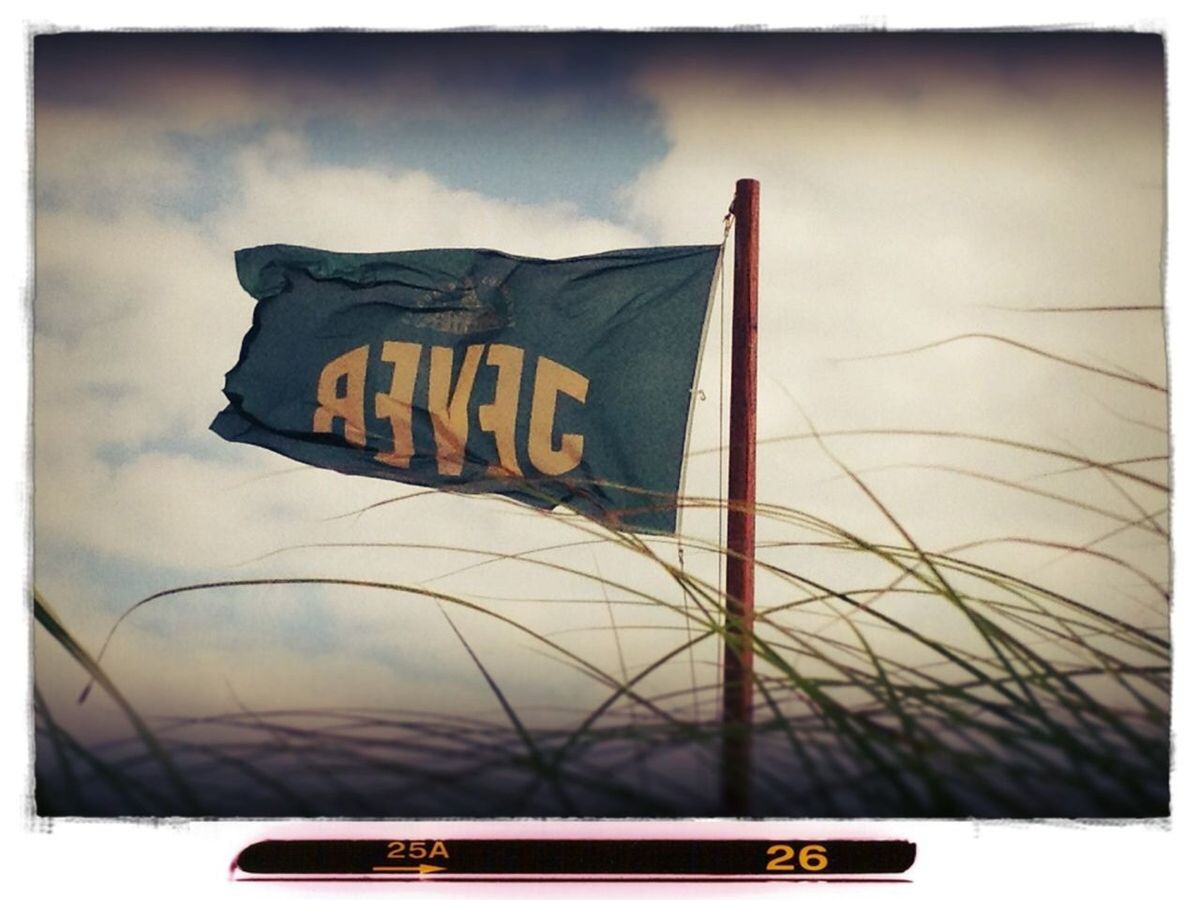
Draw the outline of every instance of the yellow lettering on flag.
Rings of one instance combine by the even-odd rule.
[[[504,344],[493,344],[488,348],[487,364],[498,369],[494,401],[479,407],[479,423],[481,428],[494,434],[500,464],[489,466],[486,473],[489,477],[522,475],[516,449],[516,428],[524,349]]]
[[[566,394],[582,404],[586,401],[589,381],[585,376],[546,357],[539,357],[537,362],[529,434],[529,455],[533,465],[543,473],[551,476],[563,474],[577,467],[583,456],[584,439],[581,434],[562,434],[559,446],[555,448],[553,432],[558,394]]]
[[[412,402],[423,345],[407,342],[384,341],[381,359],[393,365],[392,381],[389,393],[375,393],[375,417],[390,420],[393,438],[392,451],[378,453],[375,458],[382,463],[408,469],[413,453],[412,412]]]
[[[469,426],[468,405],[484,347],[476,343],[467,347],[457,380],[452,387],[452,374],[454,351],[453,347],[431,346],[428,405],[434,432],[438,472],[442,475],[458,476],[462,472]]]
[[[364,345],[339,356],[324,367],[318,379],[317,394],[318,407],[314,412],[313,431],[319,433],[332,433],[334,419],[341,418],[344,423],[344,438],[347,443],[363,447],[366,442],[364,423],[364,397],[369,346]],[[338,383],[344,379],[345,393],[338,393]]]

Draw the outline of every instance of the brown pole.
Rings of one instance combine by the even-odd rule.
[[[753,649],[752,638],[754,609],[757,338],[757,309],[759,237],[759,181],[751,179],[738,180],[733,208],[736,225],[735,239],[731,377],[731,401],[729,431],[730,459],[728,482],[726,605],[726,640],[724,658],[722,777],[722,809],[727,816],[745,816],[749,813],[750,764],[753,704]]]

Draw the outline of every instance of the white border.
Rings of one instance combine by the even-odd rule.
[[[920,896],[999,896],[1020,888],[1040,893],[1074,888],[1102,898],[1165,889],[1173,895],[1197,842],[1194,764],[1196,663],[1189,651],[1197,629],[1195,553],[1176,553],[1175,584],[1175,660],[1175,753],[1172,820],[1166,824],[998,823],[919,821],[746,824],[712,823],[496,822],[366,826],[372,834],[559,836],[803,835],[910,838],[918,843],[918,861],[910,873]],[[336,823],[197,822],[159,827],[144,824],[65,822],[39,825],[28,818],[28,745],[16,724],[28,722],[28,686],[20,669],[28,655],[28,558],[27,448],[20,439],[28,407],[16,414],[0,455],[8,501],[17,515],[4,517],[7,578],[0,658],[17,661],[3,693],[6,740],[2,764],[9,882],[56,896],[94,895],[210,897],[221,891],[345,894],[347,885],[233,884],[227,869],[240,846],[267,836],[346,835],[348,828]],[[828,27],[959,27],[1076,25],[1165,31],[1168,39],[1170,249],[1166,273],[1173,408],[1174,547],[1186,551],[1196,536],[1194,456],[1196,361],[1195,197],[1196,121],[1197,43],[1192,14],[1128,4],[1008,2],[999,10],[982,5],[910,4],[896,12],[807,3],[792,21],[780,21],[780,3],[743,3],[689,8],[687,24]],[[47,2],[27,5],[4,32],[4,102],[11,142],[4,190],[10,225],[4,245],[13,277],[0,329],[8,395],[16,406],[27,403],[28,315],[21,272],[28,277],[27,158],[20,123],[27,122],[26,71],[29,25],[197,27],[196,6],[161,4]],[[603,27],[645,28],[679,23],[681,11],[646,3],[609,3],[595,10],[560,3],[446,4],[419,13],[397,4],[389,15],[371,6],[288,5],[286,13],[247,4],[208,2],[202,8],[208,27],[311,27],[438,28],[470,25],[596,27],[590,16],[604,16]],[[450,896],[514,896],[531,885],[409,885],[367,889]],[[714,896],[771,890],[763,886],[689,885],[685,890]],[[884,885],[806,885],[805,890],[836,890],[839,896],[890,892]],[[600,896],[618,888],[610,885],[554,887],[555,895]],[[624,893],[679,893],[685,887],[638,884],[619,888]]]

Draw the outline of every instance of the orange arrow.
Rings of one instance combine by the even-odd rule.
[[[430,864],[421,864],[417,866],[402,867],[396,866],[374,866],[372,872],[389,873],[394,873],[413,872],[423,875],[437,872],[446,871],[445,867],[442,867]]]

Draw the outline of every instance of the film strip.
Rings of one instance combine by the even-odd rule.
[[[434,837],[387,840],[266,840],[248,846],[239,854],[232,871],[236,880],[426,880],[471,881],[730,881],[765,880],[908,881],[901,876],[914,864],[917,845],[906,840],[843,840],[793,839],[771,840],[643,840],[439,839]]]

